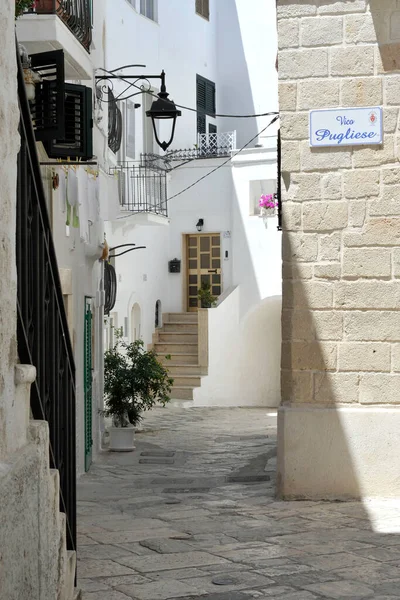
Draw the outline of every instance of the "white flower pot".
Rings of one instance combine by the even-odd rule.
[[[260,216],[265,217],[271,217],[275,216],[276,212],[276,208],[275,207],[271,208],[267,208],[261,207]]]
[[[109,449],[110,451],[119,452],[126,452],[133,451],[135,447],[134,442],[135,427],[133,425],[126,427],[109,427],[109,439],[110,437]]]

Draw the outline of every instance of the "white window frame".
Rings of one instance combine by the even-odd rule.
[[[140,0],[140,14],[153,21],[158,23],[158,0]]]

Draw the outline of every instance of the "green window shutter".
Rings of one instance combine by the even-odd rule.
[[[65,106],[64,102],[65,92],[65,79],[64,56],[63,50],[58,50],[47,52],[34,54],[30,55],[31,63],[31,69],[40,76],[41,81],[36,84],[35,89],[35,99],[31,104],[31,111],[36,140],[40,141],[49,140],[56,138],[63,138],[65,131]]]
[[[65,133],[62,137],[45,142],[45,146],[47,153],[50,158],[65,158],[89,160],[93,155],[93,129],[92,106],[92,92],[91,88],[79,85],[66,83],[64,103],[65,109]]]
[[[209,0],[196,0],[196,13],[202,16],[208,20],[209,18]]]
[[[216,113],[216,94],[215,83],[197,74],[196,82],[197,100],[197,129],[198,133],[206,133],[206,115],[214,117]]]
[[[216,99],[215,84],[212,82],[207,80],[206,83],[206,113],[210,116],[214,116],[216,112]]]

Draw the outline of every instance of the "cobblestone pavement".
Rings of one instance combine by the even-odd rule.
[[[276,415],[260,409],[187,409],[170,407],[153,411],[145,420],[143,429],[137,436],[136,450],[132,453],[104,453],[101,460],[79,481],[79,550],[78,573],[84,600],[154,600],[177,599],[239,600],[262,599],[310,600],[319,598],[388,600],[400,597],[400,502],[346,503],[279,502],[274,500],[276,440]]]

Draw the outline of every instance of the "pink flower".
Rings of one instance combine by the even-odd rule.
[[[260,199],[259,202],[259,207],[262,208],[275,208],[277,205],[274,200],[274,196],[271,194],[267,195],[263,194]]]

